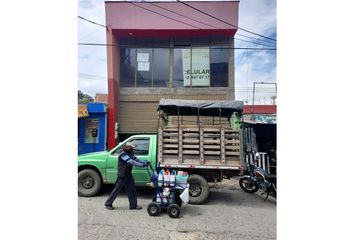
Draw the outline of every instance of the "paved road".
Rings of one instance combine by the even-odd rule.
[[[79,197],[78,228],[79,240],[134,239],[140,240],[149,239],[157,239],[161,240],[168,239],[186,240],[193,239],[222,239],[259,240],[276,239],[276,200],[270,198],[265,202],[263,201],[264,197],[258,194],[249,194],[242,191],[238,186],[236,182],[231,180],[225,183],[219,188],[212,188],[207,204],[201,205],[182,205],[181,212],[179,219],[173,219],[163,212],[159,217],[150,217],[146,210],[147,206],[151,201],[154,190],[143,188],[137,188],[138,194],[138,204],[142,206],[143,210],[128,210],[128,200],[126,194],[122,193],[113,204],[117,209],[111,211],[104,208],[103,204],[107,198],[113,186],[105,186],[98,196],[90,198]]]

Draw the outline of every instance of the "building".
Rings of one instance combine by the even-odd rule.
[[[100,103],[93,103],[92,102],[85,104],[79,104],[78,107],[78,154],[82,154],[92,152],[103,151],[107,149],[107,109],[106,104]]]
[[[106,94],[97,93],[95,96],[95,102],[103,103],[107,104],[108,102],[108,95]]]
[[[238,11],[239,1],[195,1],[173,2],[141,2],[111,1],[105,2],[107,35],[108,95],[108,148],[112,148],[119,141],[132,134],[141,133],[157,133],[157,106],[160,99],[166,98],[206,100],[234,100],[234,37],[238,23]]]

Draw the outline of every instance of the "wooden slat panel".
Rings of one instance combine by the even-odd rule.
[[[163,150],[163,153],[166,154],[177,154],[178,152],[178,150]]]
[[[194,145],[184,144],[183,147],[183,149],[199,149],[199,145]]]
[[[200,129],[200,133],[199,131],[200,137],[199,135],[200,143],[199,142],[200,149],[199,147],[200,155],[200,164],[204,164],[204,133],[203,129]]]
[[[221,129],[221,133],[220,137],[221,136],[220,140],[221,150],[221,164],[225,164],[225,129],[223,128]]]
[[[238,140],[226,140],[226,142],[225,140],[226,144],[231,144],[240,143],[240,141]]]
[[[220,151],[204,151],[204,154],[207,155],[220,155]]]
[[[183,162],[183,157],[182,153],[183,149],[183,144],[182,146],[183,142],[182,143],[183,135],[182,137],[183,130],[181,129],[179,129],[178,134],[179,134],[178,139],[178,162],[181,163]]]
[[[204,149],[220,149],[220,145],[204,145]]]
[[[178,133],[174,133],[164,132],[163,135],[165,137],[177,137],[178,135]]]
[[[199,150],[183,150],[183,154],[192,154],[199,155]]]
[[[239,152],[240,148],[239,146],[226,146],[225,149],[228,150],[238,150]]]
[[[204,139],[204,143],[206,143],[210,144],[215,143],[220,144],[220,139]]]
[[[199,137],[199,133],[183,133],[183,137]]]
[[[163,144],[163,147],[166,148],[176,148],[177,149],[178,148],[178,144]]]
[[[183,143],[199,143],[199,139],[193,138],[185,138],[184,140],[183,138]]]
[[[163,142],[166,143],[178,143],[178,139],[174,138],[172,139],[163,139]]]

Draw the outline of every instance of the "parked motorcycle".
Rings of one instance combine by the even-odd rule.
[[[263,193],[261,194],[267,194],[267,195],[264,201],[266,201],[269,195],[275,198],[276,198],[277,191],[275,183],[270,177],[268,173],[263,169],[254,165],[254,163],[249,163],[248,166],[249,171],[249,175],[245,175],[240,178],[239,183],[240,187],[246,192],[251,193],[253,193],[257,192],[260,188]],[[260,156],[256,154],[256,158]]]

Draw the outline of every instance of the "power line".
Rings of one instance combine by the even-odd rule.
[[[268,43],[272,43],[273,45],[273,42],[270,42],[270,41],[266,39],[262,39],[249,36],[241,34],[238,32],[236,32],[236,36],[237,35],[248,38],[259,41],[262,41]]]
[[[167,18],[172,20],[175,21],[179,22],[183,24],[191,26],[191,27],[201,29],[201,28],[195,26],[179,20],[175,19],[165,15],[159,13],[152,10],[138,5],[132,2],[127,2],[135,6],[146,10],[154,13]]]
[[[258,43],[250,41],[240,39],[236,38],[233,39],[237,40],[242,41],[254,44],[259,45],[260,45],[268,47],[273,47],[275,46],[271,46],[260,43]]]
[[[212,47],[198,47],[196,48],[203,49],[214,49],[212,50],[221,49],[227,49],[244,50],[276,50],[276,48],[245,48],[227,47],[214,47],[210,46]],[[130,45],[121,45],[97,43],[78,43],[78,45],[95,46],[111,46],[128,47],[133,47]],[[150,48],[162,48],[175,49],[179,49],[176,47],[147,47]]]
[[[245,29],[238,26],[236,26],[227,22],[216,17],[207,13],[196,8],[184,2],[182,2],[179,0],[177,0],[177,2],[181,3],[197,11],[206,15],[215,19],[224,23],[228,25],[236,28],[241,30],[258,36],[274,41],[276,41],[276,40],[262,35]]]
[[[204,25],[217,29],[221,29],[217,27],[211,25],[197,20],[189,17],[185,15],[179,13],[171,10],[167,8],[165,8],[156,4],[152,2],[148,2],[143,0],[143,2],[148,3],[160,8],[165,10],[167,11],[175,14],[186,18],[199,23]]]
[[[87,19],[83,17],[79,16],[78,17],[78,18],[86,21],[91,23],[102,27],[107,28],[106,26],[95,22]]]

